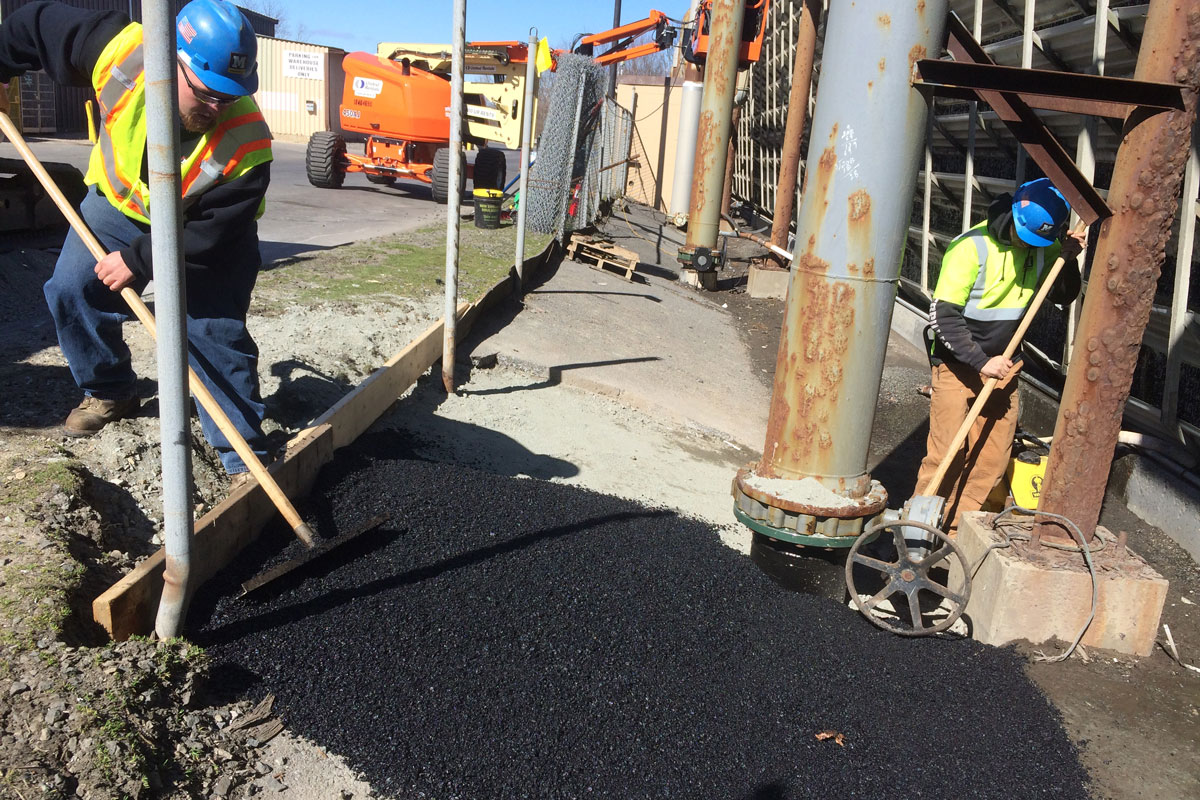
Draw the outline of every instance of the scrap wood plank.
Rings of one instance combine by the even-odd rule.
[[[579,236],[573,234],[567,249],[568,257],[601,271],[608,269],[622,274],[625,280],[633,282],[639,260],[636,253],[606,241],[595,240],[589,237]]]
[[[307,495],[320,469],[332,459],[334,450],[353,440],[384,414],[394,401],[441,357],[444,319],[440,319],[293,440],[284,459],[271,472],[288,497]],[[198,586],[230,562],[245,545],[256,538],[267,522],[275,516],[276,510],[257,483],[249,483],[235,491],[196,523],[192,556],[193,586]],[[162,591],[166,548],[160,548],[93,601],[93,618],[116,641],[152,632]],[[515,284],[511,274],[491,287],[477,303],[459,305],[460,324],[457,328],[459,339],[466,336],[478,315],[511,293]],[[540,254],[525,260],[524,273],[531,276],[559,253],[554,239]]]

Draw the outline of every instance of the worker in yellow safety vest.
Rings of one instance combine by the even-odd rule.
[[[140,409],[134,373],[120,327],[130,314],[119,293],[127,285],[141,292],[153,276],[142,28],[119,12],[83,10],[54,2],[36,2],[18,8],[0,23],[0,82],[40,68],[61,84],[90,86],[95,91],[102,123],[85,178],[89,189],[79,211],[108,254],[97,262],[75,232],[69,233],[45,291],[61,347],[85,399],[65,418],[64,433],[84,437]],[[189,361],[243,437],[260,457],[267,455],[257,368],[257,348],[246,328],[246,316],[261,260],[256,221],[264,210],[272,157],[270,132],[251,94],[258,88],[257,41],[245,14],[227,0],[194,0],[181,10],[176,21],[178,100],[183,158],[181,168],[184,223],[181,243],[185,268]],[[248,469],[204,409],[200,409],[202,429],[231,476]],[[7,95],[0,91],[0,105],[7,112]]]
[[[1047,298],[1051,303],[1069,303],[1078,294],[1081,283],[1076,261],[1082,247],[1084,235],[1065,232],[1071,208],[1047,178],[1022,183],[1012,195],[1002,194],[991,203],[987,218],[957,237],[946,249],[930,307],[930,321],[934,335],[930,352],[932,367],[930,420],[926,455],[921,464],[916,485],[923,488],[932,478],[985,382],[992,377],[999,381],[943,479],[937,494],[947,498],[944,519],[948,533],[955,535],[963,512],[979,510],[1008,465],[1019,413],[1018,376],[1022,360],[1019,348],[1011,360],[1002,356],[1048,270],[1061,254],[1066,262]]]

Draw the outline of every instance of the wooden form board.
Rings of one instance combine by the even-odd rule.
[[[232,560],[278,512],[262,487],[255,483],[246,483],[196,522],[191,553],[191,581],[193,586],[199,586]],[[122,641],[133,635],[150,633],[153,629],[163,586],[165,547],[138,564],[134,569],[93,601],[93,617],[115,640]],[[334,447],[331,425],[325,424],[307,431],[271,472],[284,493],[290,498],[303,496],[308,493],[321,466],[332,458]]]
[[[289,499],[308,494],[320,469],[333,458],[334,451],[354,441],[442,356],[444,319],[439,319],[294,439],[283,460],[271,468],[272,474]],[[191,554],[192,590],[230,563],[278,512],[258,484],[247,484],[227,497],[196,523]],[[166,554],[162,547],[92,602],[93,618],[114,640],[122,641],[134,635],[147,635],[152,632],[162,591]],[[513,291],[514,281],[511,274],[487,291],[478,302],[458,306],[457,338],[465,338],[478,316]],[[524,262],[527,279],[560,251],[554,241],[540,254]]]

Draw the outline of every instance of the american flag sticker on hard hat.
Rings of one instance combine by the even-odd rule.
[[[180,22],[178,28],[179,36],[180,34],[189,45],[198,34],[187,18],[183,18]]]

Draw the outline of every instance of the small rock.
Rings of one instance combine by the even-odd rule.
[[[15,696],[29,690],[31,688],[26,684],[19,681],[15,681],[10,685],[9,694],[11,696]]]
[[[214,796],[222,798],[227,796],[232,786],[232,778],[228,775],[223,775],[213,784],[213,790]]]

